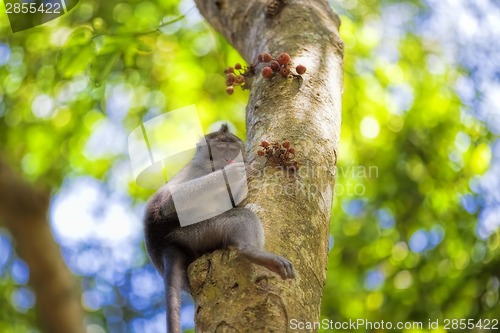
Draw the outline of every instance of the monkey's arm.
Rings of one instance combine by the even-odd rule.
[[[184,211],[200,212],[200,204],[218,204],[218,199],[223,205],[223,202],[229,200],[228,189],[226,185],[224,174],[226,174],[226,178],[230,179],[231,186],[230,186],[233,196],[240,195],[246,188],[246,168],[244,163],[233,163],[224,168],[224,173],[221,169],[195,179],[185,180],[185,177],[177,177],[165,185],[160,189],[151,203],[161,211],[161,216],[167,217],[176,212],[176,204]],[[189,175],[189,170],[185,173]],[[210,208],[211,207],[207,207],[207,212]]]
[[[170,246],[179,246],[179,227],[183,224],[182,221],[188,221],[195,222],[207,219],[232,208],[222,170],[199,176],[188,167],[177,176],[172,179],[159,190],[149,203],[146,211],[145,224],[146,247],[153,262],[160,272],[164,272],[164,255],[176,252],[166,249]],[[243,163],[235,163],[227,166],[225,172],[233,175],[237,172],[242,172],[246,170]],[[169,260],[177,259],[167,255]],[[200,177],[191,180],[187,177]],[[175,244],[171,244],[173,240]]]

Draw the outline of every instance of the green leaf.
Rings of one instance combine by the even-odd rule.
[[[69,78],[84,71],[92,60],[93,56],[94,48],[92,44],[88,44],[82,47],[74,46],[70,48],[65,49],[61,55],[57,66],[58,70],[64,77]]]
[[[101,54],[95,58],[91,65],[90,70],[90,74],[94,82],[99,85],[107,78],[120,56],[122,52],[115,52],[113,53]]]
[[[73,32],[66,43],[65,47],[69,47],[80,46],[85,45],[90,43],[93,37],[93,33],[91,29],[87,27],[82,27],[73,31]]]

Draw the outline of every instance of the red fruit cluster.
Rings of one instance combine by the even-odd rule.
[[[242,88],[244,88],[245,82],[245,77],[246,71],[244,71],[242,65],[238,63],[236,63],[234,67],[229,67],[224,70],[224,72],[226,75],[226,87],[227,85],[226,92],[231,96],[234,92],[234,86],[242,86]],[[240,71],[237,73],[234,71],[236,70]]]
[[[264,156],[268,160],[265,162],[275,166],[280,166],[284,167],[289,170],[295,171],[297,167],[297,162],[293,161],[295,157],[295,149],[291,145],[289,141],[285,141],[282,143],[277,142],[273,143],[268,143],[270,142],[263,140],[260,145],[261,149],[257,152],[258,156]]]
[[[287,53],[281,53],[277,58],[273,58],[271,54],[267,53],[261,53],[258,57],[258,61],[264,63],[270,63],[262,69],[261,73],[263,77],[268,78],[272,78],[275,74],[279,72],[283,77],[287,77],[291,74],[291,70],[293,66],[290,55]],[[298,65],[295,69],[298,75],[303,75],[306,71],[306,67],[302,65]]]

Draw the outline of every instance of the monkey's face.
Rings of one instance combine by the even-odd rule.
[[[208,143],[212,161],[214,169],[216,170],[224,168],[227,165],[234,162],[243,162],[243,155],[242,146],[239,142],[217,141],[213,141]]]
[[[243,142],[238,137],[231,133],[226,125],[222,125],[218,131],[206,135],[203,143],[207,143],[208,147],[201,145],[198,150],[198,154],[199,158],[204,160],[209,161],[214,170],[218,170],[233,162],[245,162],[245,148]]]

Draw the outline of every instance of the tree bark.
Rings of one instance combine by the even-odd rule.
[[[189,267],[189,278],[196,305],[195,317],[197,332],[292,332],[293,319],[300,322],[315,322],[319,320],[321,298],[326,276],[330,218],[341,121],[341,102],[343,70],[343,45],[338,34],[339,18],[328,6],[327,1],[313,0],[264,1],[260,0],[195,0],[200,12],[215,29],[225,36],[249,63],[255,63],[259,53],[268,52],[275,56],[282,52],[289,53],[295,65],[304,64],[308,72],[298,79],[289,80],[278,75],[271,79],[264,79],[260,74],[261,66],[257,66],[257,73],[251,83],[251,91],[247,109],[247,148],[252,171],[249,183],[249,195],[247,206],[256,212],[263,222],[266,235],[266,250],[285,256],[294,263],[298,275],[295,280],[285,281],[263,268],[252,265],[233,253],[215,252],[198,259]],[[299,170],[294,173],[263,165],[262,157],[257,157],[258,144],[263,140],[271,142],[289,140],[296,149]],[[267,9],[267,5],[284,3],[278,14]]]
[[[64,263],[60,250],[54,239],[47,219],[47,215],[50,199],[49,191],[39,190],[20,179],[0,157],[0,219],[5,225],[13,236],[18,254],[28,265],[30,272],[30,284],[36,295],[38,315],[44,332],[57,333],[81,333],[85,332],[83,325],[83,310],[81,306],[79,294],[75,279]]]

